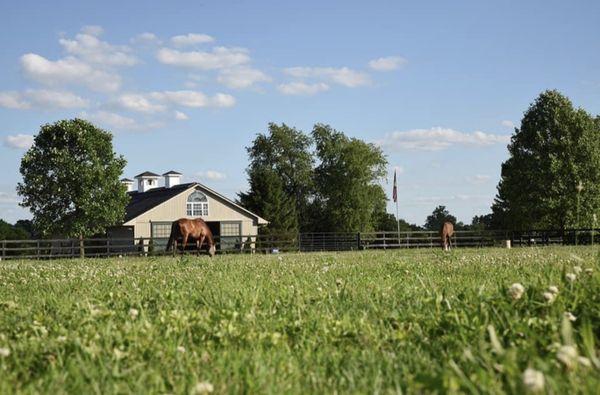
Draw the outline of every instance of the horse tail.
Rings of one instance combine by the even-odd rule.
[[[178,222],[174,221],[172,224],[171,230],[167,245],[165,251],[170,251],[175,240],[179,235]]]

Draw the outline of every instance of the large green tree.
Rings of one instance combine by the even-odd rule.
[[[247,148],[250,164],[247,171],[250,188],[249,192],[239,193],[238,197],[241,204],[265,218],[271,222],[270,229],[293,230],[298,231],[300,226],[307,222],[303,216],[307,209],[312,191],[312,178],[313,160],[310,149],[312,142],[309,136],[296,129],[283,124],[269,123],[267,134],[258,134],[251,146]],[[274,177],[278,178],[277,184],[269,187],[264,179],[269,178],[272,182]],[[292,210],[289,206],[290,202],[294,205]],[[274,205],[280,208],[273,209]]]
[[[454,224],[456,229],[457,221],[456,217],[450,214],[446,207],[446,206],[441,205],[436,207],[430,215],[426,219],[424,226],[425,229],[433,231],[437,231],[441,230],[442,226],[445,222],[450,222]],[[459,227],[464,227],[462,223],[458,223]]]
[[[275,171],[266,167],[259,167],[252,170],[251,176],[249,179],[251,193],[239,193],[240,202],[243,206],[255,211],[268,220],[269,224],[261,230],[263,234],[293,232],[297,232],[299,227],[295,201],[292,196],[288,195],[284,189],[283,183],[281,179]]]
[[[30,209],[33,215],[34,227],[43,235],[56,235],[72,237],[84,237],[104,232],[107,227],[120,223],[123,219],[128,199],[125,188],[119,181],[119,177],[123,171],[126,162],[123,157],[115,154],[112,143],[112,135],[82,119],[60,121],[42,126],[31,147],[22,159],[20,170],[24,180],[16,186],[18,193],[23,197],[22,206]]]
[[[20,240],[29,239],[31,235],[25,230],[23,228],[16,225],[12,225],[8,223],[1,219],[0,220],[0,240]]]
[[[378,210],[386,200],[386,196],[379,182],[386,174],[387,161],[381,149],[373,145],[354,138],[350,138],[326,125],[318,124],[313,127],[312,136],[315,142],[318,165],[315,169],[315,181],[316,193],[313,203],[313,230],[347,232],[373,230],[376,223]]]
[[[582,109],[575,109],[570,100],[557,91],[551,90],[542,93],[525,113],[519,128],[515,130],[508,148],[510,156],[502,165],[501,179],[497,188],[498,192],[492,208],[495,222],[507,229],[546,228],[557,228],[561,229],[580,226],[591,226],[593,214],[599,214],[600,208],[600,122]],[[581,216],[578,222],[578,210]]]

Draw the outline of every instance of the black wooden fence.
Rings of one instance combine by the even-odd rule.
[[[266,253],[289,252],[333,251],[376,249],[420,248],[440,248],[439,232],[428,231],[389,232],[334,233],[304,233],[246,236],[215,238],[217,253]],[[141,256],[174,254],[166,250],[167,238],[92,238],[83,240],[75,239],[8,240],[0,240],[0,256],[1,260],[14,259],[46,259],[80,257]],[[533,230],[521,232],[493,231],[456,231],[452,239],[453,247],[480,247],[505,246],[508,239],[513,247],[565,244],[593,244],[600,233],[600,229],[571,229],[562,231],[556,230]],[[187,252],[192,253],[196,250],[195,240],[188,244]]]

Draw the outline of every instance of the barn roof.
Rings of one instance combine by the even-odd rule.
[[[145,171],[145,172],[139,174],[134,178],[145,177],[159,177],[161,176],[157,174],[149,171]]]
[[[193,187],[197,187],[211,195],[215,196],[258,220],[260,225],[268,223],[267,221],[224,196],[213,190],[203,185],[196,182],[191,183],[180,184],[169,188],[164,187],[154,188],[144,192],[133,191],[128,193],[131,199],[126,209],[126,213],[124,223],[128,222],[159,205]]]
[[[126,209],[125,223],[149,210],[176,196],[194,185],[196,183],[188,183],[186,184],[180,184],[170,188],[162,187],[150,189],[149,191],[143,192],[133,191],[128,193],[131,199]]]
[[[170,175],[182,175],[182,173],[177,172],[173,170],[171,170],[163,174],[163,176]]]

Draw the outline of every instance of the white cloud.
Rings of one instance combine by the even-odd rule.
[[[177,120],[188,120],[189,118],[185,113],[178,111],[174,111],[174,118]]]
[[[123,94],[117,98],[116,103],[122,108],[127,110],[145,113],[149,113],[162,112],[167,108],[163,105],[151,102],[148,98],[141,94]]]
[[[0,204],[17,204],[21,201],[17,194],[13,192],[8,192],[0,191]]]
[[[211,106],[220,107],[232,107],[236,104],[236,100],[235,99],[232,95],[220,93],[216,93],[218,94],[214,95],[210,102]]]
[[[163,123],[154,121],[150,122],[139,122],[135,119],[111,112],[102,110],[92,113],[88,113],[84,112],[80,114],[80,117],[109,130],[128,132],[142,132],[163,127]]]
[[[466,181],[472,184],[478,185],[481,184],[487,183],[491,178],[491,176],[487,175],[479,174],[477,174],[473,176],[466,177]]]
[[[27,90],[24,95],[38,107],[47,108],[84,108],[89,106],[89,101],[79,96],[67,91],[59,91],[40,89],[38,90]]]
[[[99,36],[103,34],[104,33],[104,29],[100,26],[96,25],[88,25],[83,27],[81,31],[86,34],[95,36]]]
[[[407,60],[399,56],[391,56],[389,57],[382,57],[377,59],[371,60],[368,64],[370,68],[376,71],[392,71],[397,69],[401,67],[407,63]]]
[[[501,120],[501,125],[508,128],[512,128],[511,129],[515,127],[515,125],[512,121],[508,120],[503,120],[502,122]]]
[[[272,79],[267,75],[259,70],[248,67],[235,67],[237,68],[226,69],[221,71],[218,77],[218,82],[234,89],[238,89],[247,88],[259,82],[268,82]]]
[[[200,34],[191,33],[184,35],[178,35],[171,38],[171,43],[177,47],[181,47],[193,45],[213,42],[214,38],[210,36],[205,34]]]
[[[196,174],[199,178],[203,179],[207,179],[213,181],[220,181],[226,179],[226,174],[213,170],[207,170],[205,171],[201,171]]]
[[[127,117],[114,113],[106,111],[98,111],[94,113],[82,113],[81,117],[90,121],[94,123],[98,123],[103,127],[115,128],[121,130],[137,130],[139,126],[137,122],[132,118]]]
[[[145,32],[140,34],[138,34],[129,41],[133,44],[135,44],[148,45],[161,43],[158,37],[153,33],[149,32]]]
[[[33,143],[34,139],[34,135],[20,134],[14,135],[9,135],[5,137],[3,143],[6,147],[16,149],[26,149],[30,148]]]
[[[284,69],[284,73],[297,78],[312,78],[323,79],[341,85],[352,88],[371,84],[371,80],[368,74],[345,67],[340,68],[324,67],[292,67]]]
[[[24,92],[0,92],[0,106],[15,109],[28,109],[35,107],[43,109],[54,108],[84,108],[89,105],[89,101],[68,91],[60,91],[40,89],[38,90],[28,90]]]
[[[330,87],[326,84],[321,82],[312,84],[307,83],[303,82],[290,82],[292,83],[280,84],[277,89],[282,93],[288,95],[313,95],[320,92],[327,91]]]
[[[30,108],[30,104],[28,101],[24,100],[21,93],[13,91],[3,91],[5,92],[0,91],[0,107],[3,107],[13,109],[26,109]]]
[[[199,91],[183,90],[178,91],[173,91],[153,92],[149,94],[149,97],[155,100],[176,105],[195,108],[208,107],[230,107],[236,104],[235,98],[231,95],[220,93],[210,97]]]
[[[200,51],[192,51],[184,52],[168,48],[161,48],[156,55],[159,62],[169,65],[206,70],[210,70],[226,68],[247,64],[250,60],[247,49],[237,48],[215,47],[212,52]]]
[[[26,76],[34,80],[47,85],[58,85],[62,84],[83,85],[94,91],[106,92],[110,92],[118,90],[121,84],[121,79],[119,75],[102,70],[96,69],[88,64],[73,57],[69,57],[55,61],[51,61],[37,54],[29,53],[21,56],[21,66]]]
[[[510,136],[491,134],[478,131],[471,133],[462,132],[451,129],[438,127],[427,129],[418,129],[406,131],[397,131],[386,135],[384,139],[377,142],[382,147],[393,150],[399,150],[403,149],[436,151],[446,149],[452,146],[460,145],[465,146],[489,146],[495,144],[507,144],[510,140]]]
[[[75,39],[60,39],[59,42],[63,47],[67,53],[80,59],[88,63],[97,64],[103,66],[132,66],[138,62],[135,56],[132,55],[129,47],[125,46],[116,46],[100,40],[94,35],[81,33],[76,35]]]

